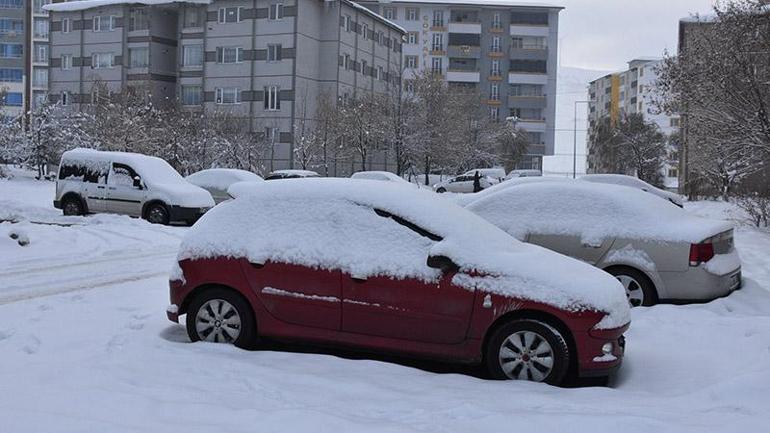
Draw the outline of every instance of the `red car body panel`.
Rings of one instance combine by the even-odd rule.
[[[253,308],[260,336],[289,340],[329,343],[381,352],[404,354],[459,362],[476,363],[482,360],[485,339],[490,329],[504,316],[549,317],[571,341],[578,373],[582,375],[606,375],[621,365],[623,353],[623,334],[628,326],[607,330],[592,330],[604,315],[593,311],[566,311],[549,305],[476,290],[472,291],[452,284],[452,275],[446,275],[439,282],[429,283],[413,279],[397,280],[385,277],[354,278],[339,271],[318,270],[297,265],[279,263],[251,264],[246,259],[214,258],[180,262],[185,281],[170,281],[170,301],[179,308],[168,312],[169,319],[176,322],[179,316],[185,313],[190,300],[197,289],[212,285],[227,286],[241,293]],[[613,341],[615,359],[595,361],[602,353],[602,345]]]

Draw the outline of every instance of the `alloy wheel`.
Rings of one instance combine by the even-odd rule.
[[[630,276],[626,275],[617,275],[616,278],[620,281],[624,288],[630,305],[633,307],[644,305],[644,292],[641,285],[637,280]]]
[[[222,299],[212,299],[203,304],[198,310],[196,315],[195,324],[196,331],[200,339],[206,341],[220,343],[234,343],[240,335],[242,323],[240,315],[235,307],[228,302]]]
[[[551,346],[545,338],[536,332],[524,330],[516,332],[508,336],[501,345],[499,351],[499,360],[500,366],[507,377],[511,379],[526,380],[541,382],[545,380],[554,368],[554,354]]]

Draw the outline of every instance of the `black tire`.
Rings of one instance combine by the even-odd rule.
[[[63,215],[68,216],[76,216],[84,215],[85,211],[82,203],[79,198],[72,196],[68,196],[62,200],[62,209]]]
[[[502,364],[511,362],[512,358],[505,358],[503,344],[506,343],[505,349],[517,351],[513,346],[509,344],[508,338],[519,337],[525,332],[534,333],[549,345],[550,358],[552,362],[550,369],[540,381],[553,385],[561,385],[568,371],[570,363],[570,351],[564,336],[554,327],[542,321],[531,319],[517,319],[504,324],[493,331],[486,348],[484,357],[487,370],[494,379],[504,380],[519,379],[539,381],[530,373],[536,369],[543,374],[544,369],[547,370],[547,365],[541,362],[541,358],[529,351],[541,348],[539,340],[532,340],[535,346],[527,349],[526,353],[520,352],[519,360],[509,375],[504,369]],[[521,374],[526,377],[512,377]],[[541,356],[546,357],[546,353],[540,353]]]
[[[252,308],[246,300],[234,290],[222,287],[218,287],[208,289],[198,294],[191,302],[187,310],[186,319],[186,327],[188,336],[192,342],[202,341],[205,337],[199,333],[196,327],[196,323],[200,311],[206,307],[207,303],[222,300],[230,304],[236,311],[240,319],[240,328],[237,337],[232,341],[216,341],[219,342],[233,344],[239,348],[248,349],[254,349],[257,344],[257,329],[256,322]]]
[[[653,284],[645,274],[635,269],[627,267],[614,267],[606,269],[606,271],[617,278],[623,284],[631,306],[650,306],[658,304],[657,292]],[[637,300],[640,296],[637,294],[641,292],[641,303]],[[630,279],[634,282],[629,284]]]
[[[148,206],[145,211],[144,215],[144,219],[151,223],[156,224],[168,225],[170,221],[169,211],[165,205],[161,203],[153,203]]]
[[[441,187],[436,190],[437,193],[445,193],[447,190],[445,188]]]

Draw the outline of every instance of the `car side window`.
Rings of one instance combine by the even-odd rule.
[[[78,181],[90,183],[106,183],[107,177],[107,170],[105,164],[98,162],[76,161],[63,161],[60,168],[58,179],[63,180]]]
[[[112,173],[109,179],[110,185],[126,186],[133,187],[134,179],[138,174],[129,166],[125,164],[119,163],[112,163]]]

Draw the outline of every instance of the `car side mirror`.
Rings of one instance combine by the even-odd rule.
[[[143,189],[142,182],[140,176],[135,176],[133,179],[133,186],[134,188]]]
[[[457,272],[459,270],[459,266],[448,257],[439,255],[440,256],[429,256],[427,260],[427,266],[434,269],[439,269],[445,274],[453,272]]]

